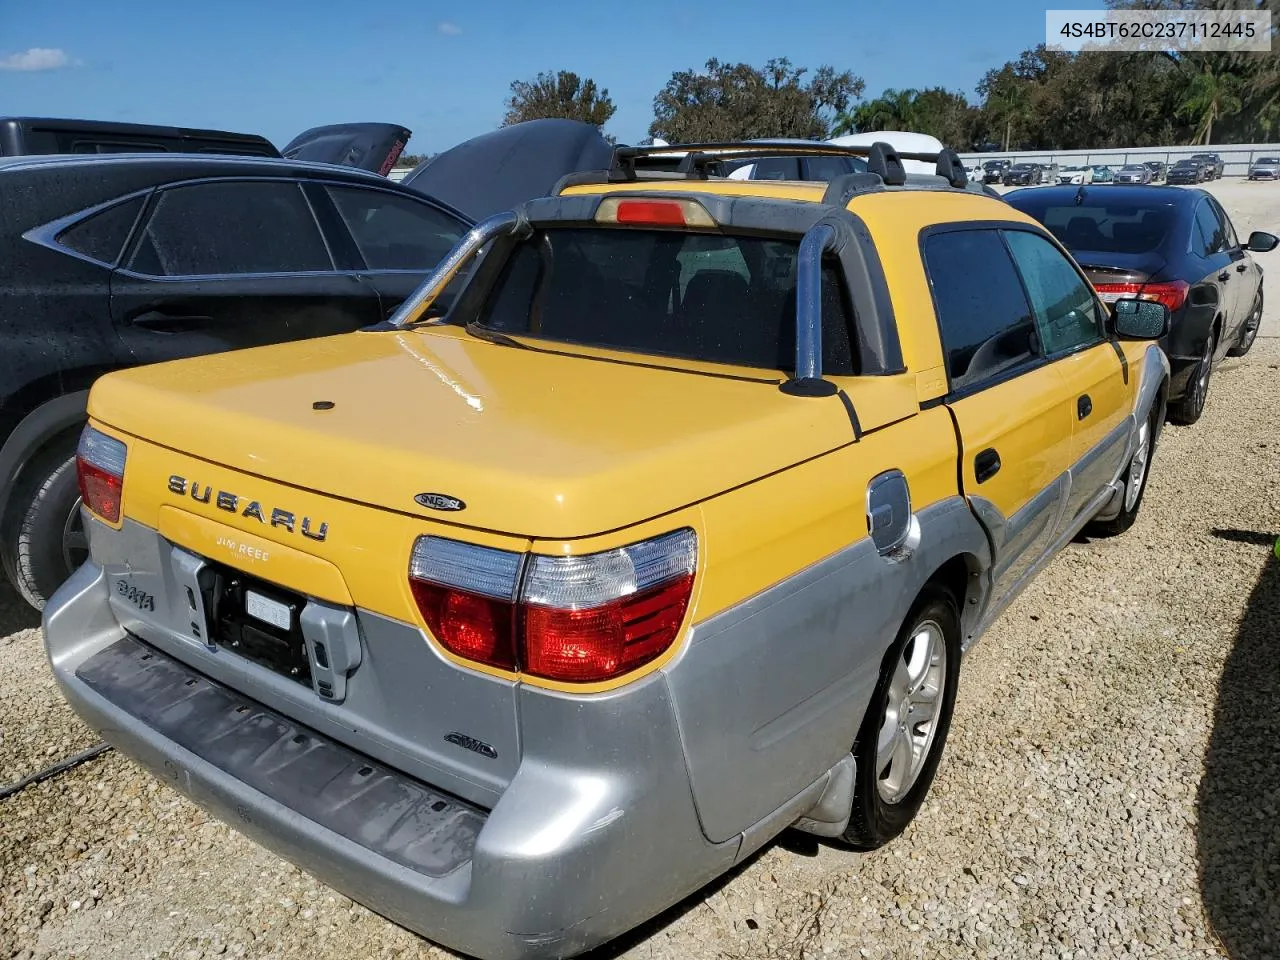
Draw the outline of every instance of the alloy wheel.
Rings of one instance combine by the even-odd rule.
[[[64,523],[62,543],[63,558],[69,574],[77,570],[89,557],[89,547],[81,510],[82,498],[78,497]]]
[[[1124,508],[1126,512],[1132,511],[1137,503],[1145,481],[1150,455],[1150,422],[1148,421],[1140,428],[1137,447],[1131,459],[1128,474],[1124,498]]]
[[[882,800],[890,804],[899,802],[910,792],[925,765],[936,733],[947,673],[947,648],[942,628],[935,620],[924,620],[916,626],[893,670],[885,703],[885,712],[881,722],[876,749],[877,789]]]

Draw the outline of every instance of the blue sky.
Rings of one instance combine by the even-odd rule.
[[[63,0],[35,4],[0,0],[0,104],[8,115],[48,115],[209,127],[264,134],[280,146],[309,126],[349,120],[387,120],[412,128],[411,152],[434,152],[497,126],[511,82],[544,70],[571,69],[606,86],[619,109],[606,129],[624,143],[646,137],[653,97],[675,70],[699,67],[710,57],[759,65],[775,55],[812,68],[827,63],[864,77],[869,97],[888,87],[941,85],[970,95],[984,72],[1044,39],[1044,7],[1018,0],[902,3],[891,0],[809,0],[805,2],[653,0],[620,3],[595,0],[360,3],[356,0],[217,0],[193,5],[177,0]],[[1072,8],[1102,7],[1102,3],[1074,0]]]

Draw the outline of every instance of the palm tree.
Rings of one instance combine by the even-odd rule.
[[[919,93],[916,89],[900,89],[889,88],[873,100],[857,105],[851,113],[841,113],[836,117],[832,132],[834,136],[861,131],[884,130],[888,129],[911,130],[917,126],[916,103]]]
[[[1242,106],[1239,90],[1240,85],[1237,77],[1228,73],[1218,73],[1206,62],[1202,70],[1192,78],[1180,109],[1180,114],[1193,120],[1197,125],[1197,130],[1191,141],[1191,145],[1200,144],[1209,145],[1212,141],[1213,124],[1221,118],[1235,114]]]

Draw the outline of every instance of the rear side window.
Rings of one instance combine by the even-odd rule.
[[[792,157],[775,157],[773,158],[765,158],[754,162],[754,169],[751,176],[753,180],[801,180],[798,158]]]
[[[163,276],[197,276],[328,271],[334,267],[307,200],[296,181],[221,181],[170,188],[159,193],[129,264],[130,269],[143,274]]]
[[[1032,312],[1017,272],[999,232],[993,228],[932,233],[924,242],[924,261],[933,292],[952,390],[966,388],[1014,369],[1036,356],[1036,328]]]
[[[553,228],[536,234],[513,250],[479,319],[483,325],[499,331],[591,346],[680,358],[786,371],[794,370],[798,241],[687,232],[597,228]],[[833,262],[822,270],[823,370],[832,375],[855,374],[851,341],[853,314],[839,271]]]
[[[847,158],[826,156],[815,156],[804,159],[806,180],[828,182],[839,176],[854,172],[857,165]],[[865,161],[860,170],[865,173]]]
[[[466,231],[466,224],[428,204],[382,190],[368,190],[352,187],[326,187],[368,268],[373,270],[388,269],[427,270],[439,263]]]
[[[101,211],[81,221],[59,234],[56,241],[63,247],[107,265],[114,265],[118,259],[144,203],[144,197],[135,197]]]

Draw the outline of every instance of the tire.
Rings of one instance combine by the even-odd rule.
[[[1253,309],[1244,324],[1240,338],[1237,343],[1227,351],[1227,356],[1235,358],[1245,356],[1250,350],[1256,340],[1262,318],[1264,301],[1261,286],[1256,297]]]
[[[949,593],[931,584],[922,591],[885,658],[877,685],[853,748],[856,763],[855,786],[849,823],[841,839],[852,849],[874,850],[899,836],[915,817],[932,783],[949,731],[959,677],[960,656],[960,623],[955,600]],[[913,728],[900,719],[904,702],[917,711],[933,705],[932,721],[916,721]],[[926,732],[920,730],[925,722],[932,723]]]
[[[1205,353],[1201,358],[1193,372],[1183,396],[1169,404],[1169,421],[1179,425],[1191,425],[1198,421],[1202,415],[1207,397],[1217,336],[1215,331],[1207,340]]]
[[[1125,533],[1133,526],[1142,504],[1149,477],[1151,459],[1154,455],[1159,430],[1160,414],[1154,411],[1140,431],[1139,443],[1124,470],[1124,490],[1120,514],[1109,520],[1093,520],[1086,524],[1083,533],[1090,538],[1109,538]]]
[[[14,586],[35,609],[41,610],[59,586],[87,559],[88,551],[80,510],[80,501],[74,452],[61,447],[34,461],[24,473],[24,481],[15,492],[13,504],[14,520],[5,538],[4,549],[12,561]]]

